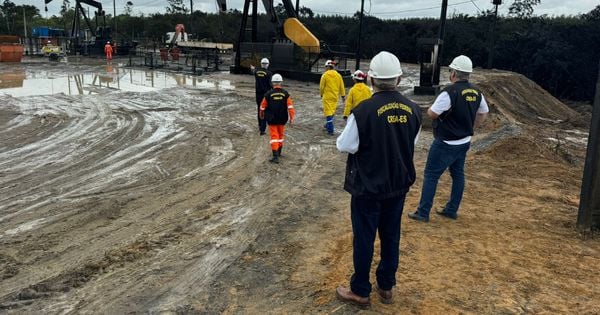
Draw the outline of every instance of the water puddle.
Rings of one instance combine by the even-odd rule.
[[[35,72],[27,73],[23,70],[3,71],[0,75],[0,93],[15,97],[49,95],[55,94],[76,95],[101,94],[113,91],[146,92],[157,91],[163,89],[182,87],[194,89],[227,90],[236,89],[229,80],[223,80],[217,81],[205,79],[194,75],[147,70],[121,68],[116,66],[108,65],[101,70],[96,72],[70,75],[53,75],[47,72]]]

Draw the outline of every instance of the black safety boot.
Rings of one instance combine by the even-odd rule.
[[[272,152],[273,156],[272,159],[269,160],[269,162],[275,163],[279,163],[279,155],[277,150],[273,150]]]
[[[278,156],[281,157],[282,157],[282,146],[276,151],[278,152]]]

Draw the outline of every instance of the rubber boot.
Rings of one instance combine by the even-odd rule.
[[[269,162],[275,163],[279,163],[279,157],[278,152],[277,150],[273,150],[272,152],[273,156],[272,159],[269,160]]]
[[[278,156],[281,157],[282,157],[282,146],[276,151],[278,152]]]

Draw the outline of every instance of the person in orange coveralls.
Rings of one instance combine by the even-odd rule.
[[[110,41],[108,41],[105,46],[104,49],[104,53],[105,51],[107,61],[111,61],[112,59],[113,48],[112,47],[110,43]]]
[[[273,156],[270,162],[275,163],[279,163],[279,159],[281,155],[284,139],[284,127],[287,122],[293,123],[295,116],[295,112],[292,100],[288,92],[281,87],[283,80],[281,74],[274,74],[271,80],[273,85],[272,89],[265,93],[264,97],[261,103],[259,115],[261,119],[265,119],[269,126],[270,138],[271,138],[270,142]]]

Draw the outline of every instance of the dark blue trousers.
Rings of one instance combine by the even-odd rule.
[[[354,271],[350,285],[352,292],[363,297],[368,297],[372,289],[369,278],[374,249],[374,240],[378,231],[381,245],[380,262],[376,271],[376,278],[379,289],[390,290],[396,283],[396,272],[398,268],[400,242],[401,220],[406,194],[397,197],[381,200],[366,199],[352,196],[351,201],[351,217],[353,232],[353,253]]]

